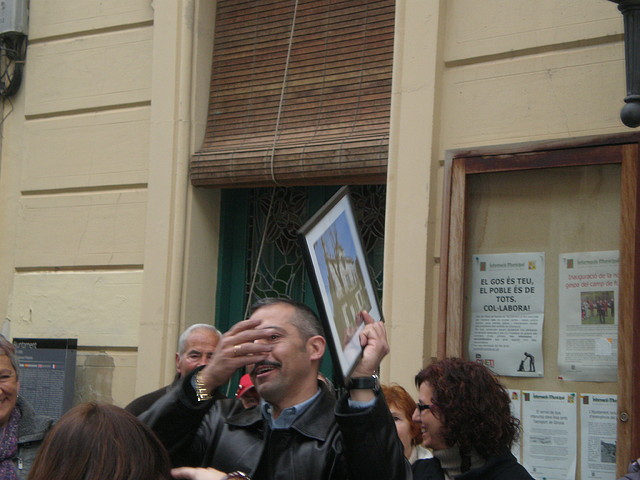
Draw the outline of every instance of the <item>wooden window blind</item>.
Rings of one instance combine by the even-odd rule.
[[[391,90],[395,2],[388,0],[218,0],[211,84],[206,136],[201,149],[192,156],[190,172],[193,185],[216,187],[258,187],[262,186],[364,183],[383,183],[386,178]]]

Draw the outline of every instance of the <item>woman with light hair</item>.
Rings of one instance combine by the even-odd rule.
[[[0,428],[2,432],[0,439],[0,480],[26,480],[40,444],[53,423],[53,419],[41,415],[37,415],[31,405],[23,398],[19,396],[20,385],[19,378],[18,364],[15,354],[15,346],[0,334]]]

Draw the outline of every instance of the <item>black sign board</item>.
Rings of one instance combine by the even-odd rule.
[[[77,339],[13,338],[19,365],[20,395],[30,403],[38,414],[47,415],[54,418],[58,418],[72,406],[75,380],[77,344]]]

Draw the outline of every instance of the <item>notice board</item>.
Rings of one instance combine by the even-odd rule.
[[[73,338],[60,339],[42,338],[14,338],[13,342],[15,346],[19,365],[20,395],[30,403],[38,414],[46,415],[57,419],[72,406],[75,380],[77,345],[77,339]]]
[[[535,456],[547,446],[533,450],[531,441],[561,441],[551,435],[528,436],[527,426],[539,429],[544,422],[553,422],[567,439],[566,449],[554,448],[552,453],[566,451],[563,467],[575,472],[575,478],[615,479],[622,475],[629,460],[640,456],[640,409],[637,405],[638,388],[634,373],[640,366],[640,298],[640,194],[640,135],[623,135],[525,144],[450,152],[446,164],[439,305],[438,357],[459,356],[493,367],[502,361],[501,381],[515,394],[524,418],[522,461],[537,478],[553,478],[543,470],[553,467],[550,453],[543,461]],[[505,325],[528,326],[527,337],[513,335]],[[516,287],[535,286],[535,298],[522,297]],[[498,341],[490,340],[495,322],[500,322]],[[504,315],[513,317],[507,324]]]

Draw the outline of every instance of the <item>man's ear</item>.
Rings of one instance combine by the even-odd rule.
[[[326,341],[324,337],[317,335],[313,336],[307,340],[307,351],[309,352],[311,360],[321,360],[324,354],[326,346]]]
[[[177,352],[176,351],[175,358],[176,368],[176,372],[177,372],[179,368],[180,354]]]

